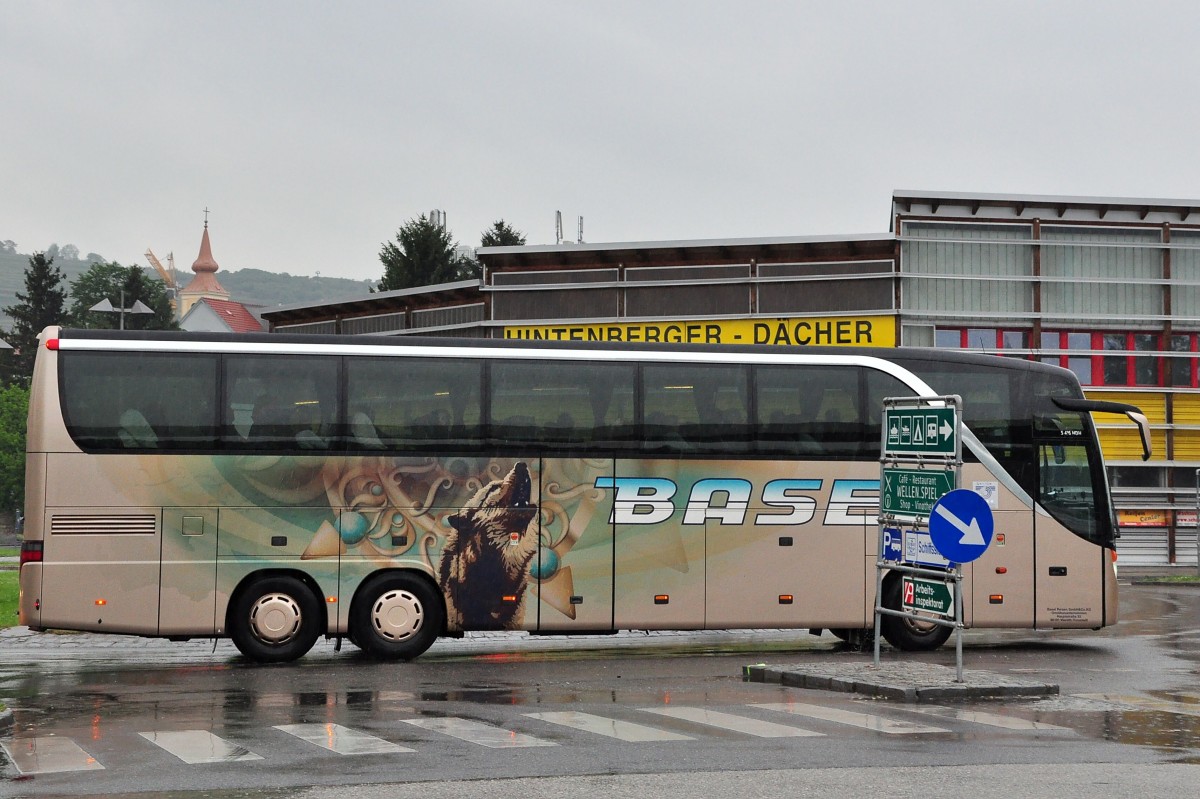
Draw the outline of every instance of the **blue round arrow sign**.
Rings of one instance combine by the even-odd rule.
[[[991,543],[994,529],[994,521],[991,509],[983,497],[970,489],[957,489],[944,494],[934,505],[929,516],[929,534],[932,542],[940,554],[952,563],[969,563],[980,557]]]

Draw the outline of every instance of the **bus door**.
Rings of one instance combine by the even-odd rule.
[[[210,634],[216,630],[216,560],[218,529],[218,511],[214,508],[190,508],[164,507],[161,559],[161,586],[159,598],[159,635]]]
[[[990,545],[980,558],[963,568],[970,578],[966,586],[970,592],[963,614],[970,625],[978,627],[1033,627],[1035,599],[1034,585],[1035,511],[1010,491],[1003,483],[978,463],[967,463],[961,477],[961,487],[975,490],[989,500],[993,515],[994,531]]]
[[[1049,513],[1035,515],[1035,626],[1053,628],[1094,628],[1104,624],[1104,559],[1109,554],[1097,540],[1108,520],[1099,516],[1093,479],[1104,479],[1103,468],[1095,457],[1089,458],[1090,448],[1082,442],[1069,443],[1069,438],[1034,442],[1038,465],[1039,504]]]
[[[531,588],[527,601],[536,602],[538,632],[608,631],[613,629],[614,564],[613,493],[602,487],[612,483],[615,462],[572,458],[548,458],[542,460],[539,478],[539,545],[537,554],[530,566]]]

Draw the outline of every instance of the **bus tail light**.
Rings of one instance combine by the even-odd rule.
[[[989,597],[990,604],[1003,604],[1004,598],[1003,594],[991,594]]]
[[[1117,551],[1115,549],[1111,550],[1111,556],[1112,562],[1116,563],[1118,559],[1118,555]]]
[[[107,605],[107,600],[103,598],[99,598],[94,601],[94,605],[102,607]]]
[[[59,350],[60,340],[55,338],[56,339],[48,339],[45,343],[45,345],[48,350],[55,351]]]
[[[508,604],[516,604],[518,600],[518,595],[503,595],[501,598],[503,603]]]
[[[660,594],[654,596],[654,603],[657,605],[662,605],[669,604],[669,595],[664,594]]]
[[[1002,575],[1007,573],[1007,567],[1001,566],[995,567],[995,573]]]
[[[779,603],[781,604],[788,605],[793,604],[794,596],[789,594],[785,594],[783,595],[779,595]]]
[[[24,541],[21,546],[19,563],[22,566],[28,563],[39,563],[43,561],[43,551],[44,543],[41,541]]]

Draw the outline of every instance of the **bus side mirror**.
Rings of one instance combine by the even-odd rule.
[[[1142,457],[1143,461],[1149,460],[1152,453],[1150,426],[1147,417],[1135,406],[1123,403],[1105,401],[1069,398],[1053,398],[1054,404],[1065,410],[1105,413],[1116,413],[1123,414],[1137,425],[1143,452]]]

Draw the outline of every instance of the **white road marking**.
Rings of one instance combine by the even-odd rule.
[[[0,741],[0,745],[20,774],[25,775],[103,769],[105,767],[70,739],[56,736],[18,738]]]
[[[416,751],[369,734],[333,723],[309,723],[305,724],[275,725],[275,728],[305,741],[341,755],[381,754]]]
[[[510,748],[556,746],[556,743],[496,726],[472,720],[453,717],[425,717],[416,719],[406,719],[405,723],[460,739],[472,743],[491,748]]]
[[[523,714],[528,717],[628,742],[652,742],[693,740],[690,736],[633,723],[575,711]]]
[[[645,707],[643,711],[764,738],[795,737],[819,737],[825,734],[801,728],[697,707],[670,706],[668,707]]]
[[[241,746],[225,740],[205,730],[185,730],[181,731],[158,731],[140,732],[139,735],[186,763],[191,764],[256,760],[262,760],[262,757]]]
[[[906,706],[902,708],[907,712],[915,712],[933,716],[960,720],[983,725],[1013,730],[1074,731],[1069,728],[1043,722],[1032,721],[1021,718],[979,711],[973,711],[933,705],[922,705],[920,706]]]
[[[922,725],[905,721],[893,720],[877,715],[802,703],[768,703],[750,705],[755,707],[814,718],[857,727],[886,734],[911,734],[944,733],[950,731],[943,728]]]

